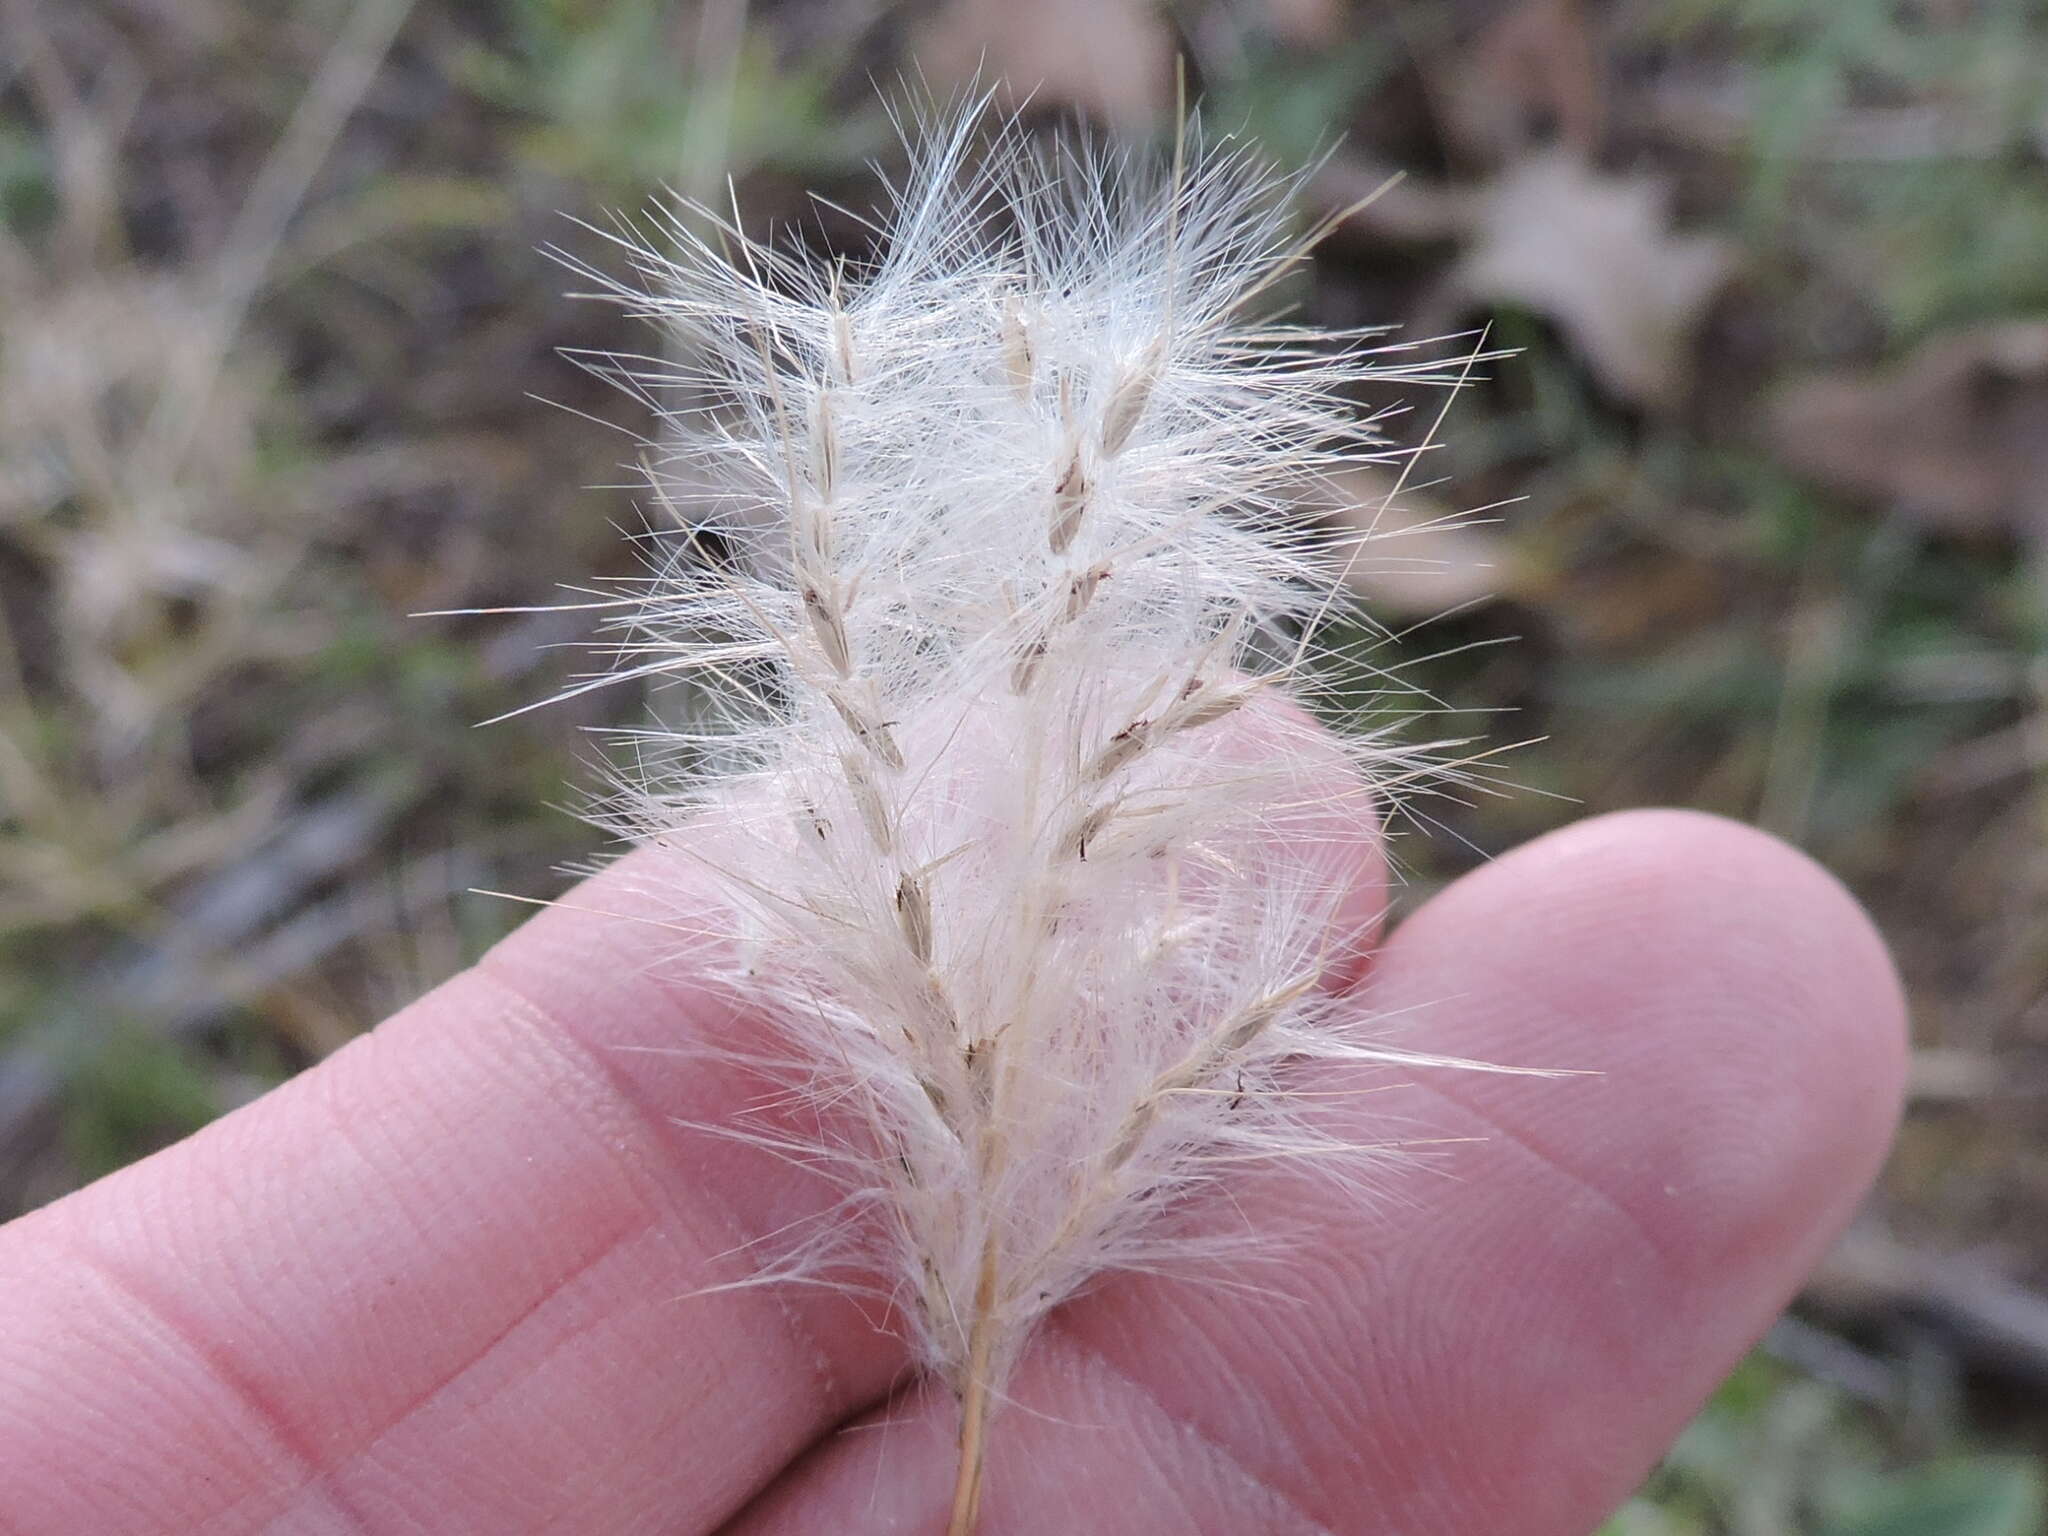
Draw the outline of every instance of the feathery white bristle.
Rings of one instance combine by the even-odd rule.
[[[624,742],[611,820],[635,839],[684,847],[712,872],[733,917],[721,978],[776,1030],[770,1066],[821,1108],[814,1139],[762,1126],[756,1138],[837,1178],[845,1206],[773,1268],[882,1287],[928,1368],[961,1394],[967,1421],[954,1530],[972,1525],[986,1407],[1037,1321],[1104,1271],[1171,1264],[1208,1242],[1178,1217],[1187,1196],[1248,1160],[1315,1152],[1354,1174],[1390,1154],[1332,1133],[1299,1091],[1317,1062],[1425,1062],[1381,1043],[1325,990],[1335,909],[1360,855],[1332,841],[1413,765],[1382,732],[1346,741],[1360,803],[1333,817],[1340,749],[1285,702],[1313,679],[1312,629],[1334,606],[1344,555],[1302,510],[1330,471],[1389,454],[1344,396],[1361,377],[1442,377],[1250,313],[1301,249],[1280,184],[1245,154],[1193,146],[1168,169],[1066,143],[1042,149],[972,109],[927,125],[870,267],[813,260],[748,240],[732,222],[663,215],[662,248],[628,239],[638,280],[606,289],[668,331],[674,360],[596,364],[664,412],[647,464],[651,488],[676,521],[649,576],[618,591],[615,676],[692,682],[654,695],[657,722]]]

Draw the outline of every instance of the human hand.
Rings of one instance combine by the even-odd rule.
[[[749,1275],[748,1243],[821,1211],[829,1189],[770,1153],[675,1122],[718,1122],[759,1092],[732,1069],[660,1047],[744,1037],[748,1022],[672,970],[681,930],[596,913],[648,913],[627,862],[336,1057],[184,1143],[0,1230],[0,1530],[9,1533],[706,1533],[937,1531],[951,1486],[955,1408],[945,1391],[908,1379],[898,1344],[847,1297],[786,1285],[708,1290]],[[1442,1139],[1438,1171],[1410,1171],[1374,1210],[1309,1168],[1260,1173],[1260,1219],[1280,1219],[1289,1248],[1225,1286],[1186,1276],[1117,1276],[1054,1318],[1025,1359],[991,1453],[983,1532],[1413,1533],[1419,1536],[1581,1536],[1626,1495],[1820,1256],[1876,1169],[1897,1113],[1903,1006],[1880,940],[1829,876],[1761,834],[1694,814],[1638,813],[1594,820],[1539,841],[1466,878],[1419,910],[1374,956],[1361,993],[1374,1010],[1418,1013],[1427,1049],[1500,1062],[1597,1070],[1566,1080],[1442,1072],[1339,1103],[1364,1126]]]

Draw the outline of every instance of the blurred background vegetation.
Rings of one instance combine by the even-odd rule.
[[[1610,1529],[1629,1535],[2021,1536],[2042,1529],[2048,1392],[2048,136],[2048,11],[2020,0],[753,0],[0,0],[0,1218],[49,1199],[260,1093],[473,958],[523,913],[474,889],[547,895],[596,837],[570,814],[584,727],[630,716],[634,699],[602,693],[477,731],[574,673],[577,614],[415,620],[417,611],[546,603],[558,582],[628,568],[621,466],[645,421],[556,350],[646,347],[613,309],[564,301],[549,242],[602,258],[595,224],[664,188],[720,198],[731,175],[750,224],[857,251],[860,209],[896,152],[874,85],[917,75],[944,92],[981,69],[1043,112],[1140,139],[1168,131],[1179,56],[1212,121],[1295,165],[1325,152],[1303,218],[1344,209],[1400,168],[1409,178],[1340,223],[1290,297],[1309,319],[1447,336],[1483,324],[1517,356],[1485,367],[1403,492],[1362,477],[1358,516],[1409,531],[1360,581],[1411,673],[1511,754],[1514,793],[1443,810],[1443,835],[1403,842],[1409,903],[1489,854],[1583,812],[1659,801],[1757,820],[1833,867],[1878,913],[1904,966],[1919,1029],[1910,1120],[1879,1195],[1828,1267]]]

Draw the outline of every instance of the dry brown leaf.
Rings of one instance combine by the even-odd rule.
[[[1265,0],[1257,9],[1267,31],[1288,44],[1299,47],[1328,46],[1341,40],[1347,9],[1344,0]]]
[[[1526,308],[1552,321],[1604,388],[1618,397],[1661,412],[1676,407],[1692,371],[1692,340],[1705,309],[1731,273],[1732,251],[1718,238],[1672,232],[1665,188],[1653,178],[1609,176],[1567,150],[1536,152],[1510,166],[1476,195],[1471,243],[1448,276],[1439,304],[1447,309],[1506,302]]]
[[[1605,108],[1599,57],[1582,0],[1521,0],[1479,35],[1472,47],[1453,54],[1437,72],[1436,96],[1446,135],[1465,156],[1486,165],[1500,164],[1539,143],[1557,143],[1591,156],[1601,140]]]
[[[1792,386],[1772,404],[1768,431],[1778,450],[1801,471],[1848,493],[1882,499],[1925,526],[1949,532],[2010,532],[2031,540],[2048,539],[2048,321],[2008,322],[1933,338],[1895,366],[1860,373],[1817,375]]]
[[[1013,107],[1029,101],[1078,109],[1098,121],[1125,133],[1144,133],[1172,112],[1175,97],[1174,66],[1177,44],[1164,7],[1155,0],[947,0],[912,37],[911,49],[923,74],[938,85],[957,89],[979,79],[995,81],[1004,104]],[[1342,40],[1348,8],[1344,0],[1265,0],[1240,7],[1247,21],[1295,49],[1329,47]]]
[[[1025,101],[1074,107],[1120,132],[1142,133],[1173,106],[1175,41],[1159,9],[1149,0],[949,0],[912,38],[912,51],[923,74],[938,86],[956,88],[978,79],[994,80],[1006,105],[1015,107]]]
[[[1361,535],[1354,552],[1347,553],[1346,585],[1366,599],[1376,617],[1406,620],[1425,619],[1500,593],[1508,582],[1510,558],[1507,542],[1495,528],[1474,524],[1467,515],[1425,493],[1397,492],[1393,474],[1358,468],[1335,477],[1344,501],[1332,516],[1337,525]]]

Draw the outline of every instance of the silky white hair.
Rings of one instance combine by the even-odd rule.
[[[764,1275],[878,1288],[923,1364],[963,1401],[962,1468],[951,1529],[972,1529],[988,1408],[1035,1323],[1104,1272],[1169,1265],[1215,1247],[1214,1227],[1183,1220],[1192,1195],[1258,1160],[1315,1154],[1338,1177],[1366,1175],[1398,1151],[1315,1112],[1316,1063],[1435,1063],[1385,1041],[1365,1010],[1322,984],[1346,957],[1333,924],[1381,812],[1448,771],[1384,726],[1330,735],[1302,711],[1359,540],[1305,514],[1335,471],[1393,456],[1349,396],[1362,378],[1447,382],[1443,364],[1407,364],[1367,333],[1331,334],[1267,322],[1255,312],[1306,247],[1286,206],[1290,187],[1247,153],[1187,130],[1170,163],[1031,136],[975,105],[912,123],[913,171],[891,195],[874,261],[825,260],[754,239],[706,209],[666,211],[622,235],[633,277],[571,264],[668,334],[666,357],[589,360],[661,414],[643,465],[661,515],[648,571],[605,595],[611,680],[651,679],[654,720],[618,740],[607,822],[707,869],[730,916],[730,940],[697,958],[772,1031],[752,1060],[788,1087],[775,1112],[723,1127],[825,1172],[845,1193],[840,1209],[764,1258]]]

